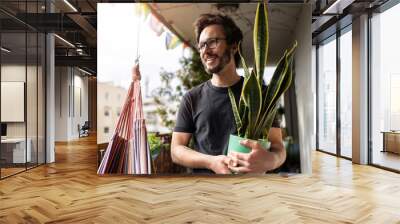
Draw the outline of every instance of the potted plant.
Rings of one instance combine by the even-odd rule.
[[[269,147],[268,134],[277,111],[277,102],[280,97],[290,86],[292,79],[292,71],[294,50],[298,46],[296,41],[290,51],[286,50],[280,60],[267,88],[263,86],[263,79],[264,69],[266,65],[268,52],[268,20],[266,3],[258,3],[253,31],[254,56],[255,68],[250,70],[247,65],[239,50],[244,73],[244,81],[239,101],[237,105],[233,92],[229,88],[229,95],[232,106],[234,116],[237,130],[237,135],[230,135],[228,152],[233,151],[247,153],[251,151],[248,148],[241,145],[240,141],[244,139],[251,139],[256,140],[267,149]]]
[[[166,144],[163,144],[160,138],[160,137],[157,136],[157,133],[149,133],[148,136],[148,141],[149,143],[151,156],[153,160],[158,156],[162,148],[165,147]]]
[[[182,173],[186,173],[186,168],[172,162],[170,151],[170,146],[171,136],[170,134],[148,133],[148,140],[150,147],[150,151],[152,159],[152,163],[153,169],[155,174],[163,174]]]

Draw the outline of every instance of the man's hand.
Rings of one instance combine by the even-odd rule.
[[[231,174],[231,172],[229,168],[228,169],[228,165],[230,162],[230,158],[227,156],[223,155],[220,155],[216,156],[212,156],[210,162],[209,166],[208,168],[212,170],[217,174]]]
[[[248,147],[252,151],[249,153],[245,153],[233,152],[228,155],[232,158],[228,167],[232,171],[236,173],[264,173],[275,168],[279,160],[278,156],[275,152],[271,152],[261,146],[257,141],[248,140],[244,140],[240,142],[244,146]]]

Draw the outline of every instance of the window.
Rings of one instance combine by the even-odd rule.
[[[46,53],[45,49],[46,43],[46,39],[45,34],[31,26],[26,26],[19,22],[16,17],[10,16],[17,14],[19,18],[24,18],[27,13],[35,14],[44,12],[40,6],[45,5],[44,0],[38,0],[36,1],[19,1],[16,6],[16,1],[0,1],[1,7],[9,8],[9,13],[0,10],[0,17],[2,22],[7,21],[7,25],[0,27],[0,43],[1,47],[0,52],[0,79],[1,83],[0,87],[1,97],[0,111],[2,115],[2,126],[7,123],[8,132],[1,134],[8,134],[7,137],[15,143],[0,145],[0,179],[2,179],[22,171],[33,168],[41,164],[45,163],[46,156],[45,139],[46,141],[45,128],[45,86],[46,62],[45,64]],[[22,100],[20,103],[3,99],[11,94],[15,95],[15,99]],[[16,106],[15,110],[10,110],[10,106]],[[20,116],[14,116],[22,114],[22,119],[18,120]],[[8,122],[10,119],[18,122]]]
[[[349,26],[347,30],[343,31],[340,37],[340,137],[340,154],[345,157],[352,158],[352,37],[351,26]]]
[[[104,133],[107,134],[109,133],[109,127],[104,127]]]
[[[109,115],[110,117],[110,108],[106,107],[104,111],[104,116],[108,117]]]
[[[400,3],[381,13],[374,14],[371,20],[371,61],[371,109],[370,114],[371,126],[372,154],[371,156],[373,164],[382,166],[397,170],[400,170],[400,155],[395,153],[400,153],[400,102],[399,98],[400,94],[400,65],[398,55],[400,51],[400,33],[397,28],[400,20]]]
[[[318,120],[317,125],[317,147],[319,150],[331,153],[341,157],[352,158],[352,79],[353,75],[352,70],[352,26],[350,24],[329,38],[318,45],[316,61],[317,65],[317,86],[318,90],[317,95],[317,116]]]
[[[107,101],[109,97],[109,93],[107,91],[105,94],[105,98]]]
[[[336,153],[336,75],[336,36],[333,36],[319,46],[317,54],[318,54],[318,84],[318,97],[317,101],[318,105],[318,149],[332,153]]]
[[[116,110],[116,113],[119,118],[121,112],[121,108],[118,107]]]

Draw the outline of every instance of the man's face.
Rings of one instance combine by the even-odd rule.
[[[230,62],[232,58],[232,54],[231,47],[227,45],[226,41],[226,37],[222,26],[218,25],[210,25],[203,29],[200,35],[199,40],[199,45],[203,45],[203,47],[200,51],[200,56],[203,64],[207,73],[212,74],[217,74]],[[211,47],[206,44],[208,46],[204,46],[203,43],[208,43],[212,45]]]

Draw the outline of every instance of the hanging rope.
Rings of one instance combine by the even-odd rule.
[[[137,18],[137,36],[136,51],[136,55],[135,64],[138,64],[139,63],[139,59],[140,55],[139,56],[140,39],[141,23],[140,19],[141,19],[142,14],[141,13],[139,18]],[[136,5],[136,7],[141,7],[141,5],[139,5],[143,3],[140,3]],[[138,10],[142,11],[141,8]]]

